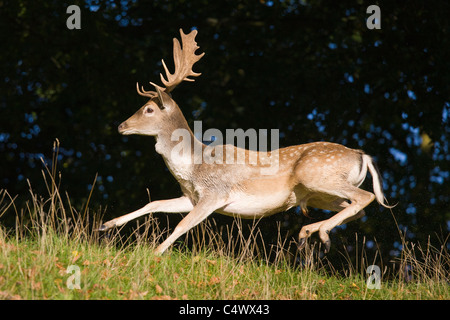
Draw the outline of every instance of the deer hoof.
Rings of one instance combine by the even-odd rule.
[[[101,232],[106,231],[108,230],[108,228],[104,223],[103,225],[102,225],[97,229],[95,230],[98,231],[103,231]]]
[[[108,230],[114,227],[115,225],[115,223],[112,219],[111,221],[109,221],[103,224],[97,229],[96,230],[96,231],[100,231],[103,232]]]
[[[326,254],[330,252],[331,245],[331,241],[330,240],[326,240],[324,243],[325,248],[324,249],[324,253]]]
[[[307,238],[300,238],[298,244],[298,248],[299,250],[303,250],[305,248],[307,240]]]

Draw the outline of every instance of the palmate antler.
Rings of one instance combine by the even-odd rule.
[[[198,48],[195,38],[197,34],[197,30],[193,30],[188,34],[183,33],[182,29],[180,29],[182,48],[179,41],[175,37],[173,40],[173,54],[175,69],[173,74],[169,71],[163,59],[162,62],[166,75],[167,81],[164,77],[162,73],[160,74],[161,80],[165,87],[165,88],[159,86],[151,82],[149,83],[167,93],[169,93],[179,84],[183,81],[194,81],[196,80],[188,77],[196,77],[201,75],[201,73],[197,73],[192,70],[193,65],[203,57],[205,53],[197,55],[194,53]],[[139,95],[152,98],[156,96],[156,92],[152,91],[145,91],[142,86],[141,90],[137,82],[137,91]]]

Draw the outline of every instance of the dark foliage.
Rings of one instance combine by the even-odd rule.
[[[118,135],[116,127],[146,101],[135,93],[135,82],[159,81],[160,59],[171,62],[172,38],[179,35],[178,29],[198,28],[197,42],[206,55],[193,69],[204,74],[193,83],[184,83],[173,94],[191,126],[194,120],[202,120],[204,130],[214,127],[224,131],[228,128],[281,129],[280,145],[285,146],[320,140],[333,141],[364,150],[374,157],[383,175],[385,192],[390,203],[399,203],[393,212],[408,241],[427,241],[429,236],[437,243],[449,234],[450,163],[449,144],[450,82],[449,5],[444,1],[375,1],[381,8],[381,30],[368,30],[366,24],[368,3],[361,1],[158,1],[50,1],[0,0],[0,31],[2,47],[0,55],[0,187],[18,195],[17,204],[27,199],[28,179],[36,192],[44,193],[41,158],[51,166],[53,140],[57,137],[61,143],[58,163],[63,176],[61,190],[69,192],[73,204],[80,207],[86,202],[94,177],[98,175],[90,204],[90,208],[106,207],[105,219],[135,210],[146,203],[148,187],[154,199],[170,198],[181,194],[178,185],[154,150],[154,138]],[[375,238],[386,258],[395,256],[402,247],[392,213],[373,203],[367,210],[367,218],[346,225],[333,235],[333,246],[355,246],[355,232],[366,236],[367,250],[376,250]],[[293,210],[260,223],[269,242],[276,240],[275,223],[280,221],[283,231],[296,236],[302,223],[315,222]],[[66,29],[67,8],[71,3],[81,6],[81,30]],[[7,224],[14,221],[12,214],[3,216],[1,222]],[[327,215],[321,212],[312,212],[313,219],[324,219]],[[229,223],[230,219],[213,216],[223,223]],[[365,186],[372,189],[369,178]]]

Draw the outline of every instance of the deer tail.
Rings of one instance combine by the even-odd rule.
[[[367,155],[363,155],[364,159],[367,164],[368,169],[372,177],[373,185],[373,189],[377,202],[384,207],[389,209],[394,207],[397,205],[389,206],[383,193],[382,186],[382,181],[379,170],[378,169],[376,165],[373,161],[371,157]]]

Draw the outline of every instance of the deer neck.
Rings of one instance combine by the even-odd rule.
[[[155,151],[161,154],[168,168],[176,179],[181,182],[180,180],[186,181],[191,179],[194,167],[194,165],[202,162],[201,158],[205,145],[197,139],[189,127],[183,116],[182,121],[170,121],[169,124],[170,127],[165,129],[154,138],[156,138]]]

